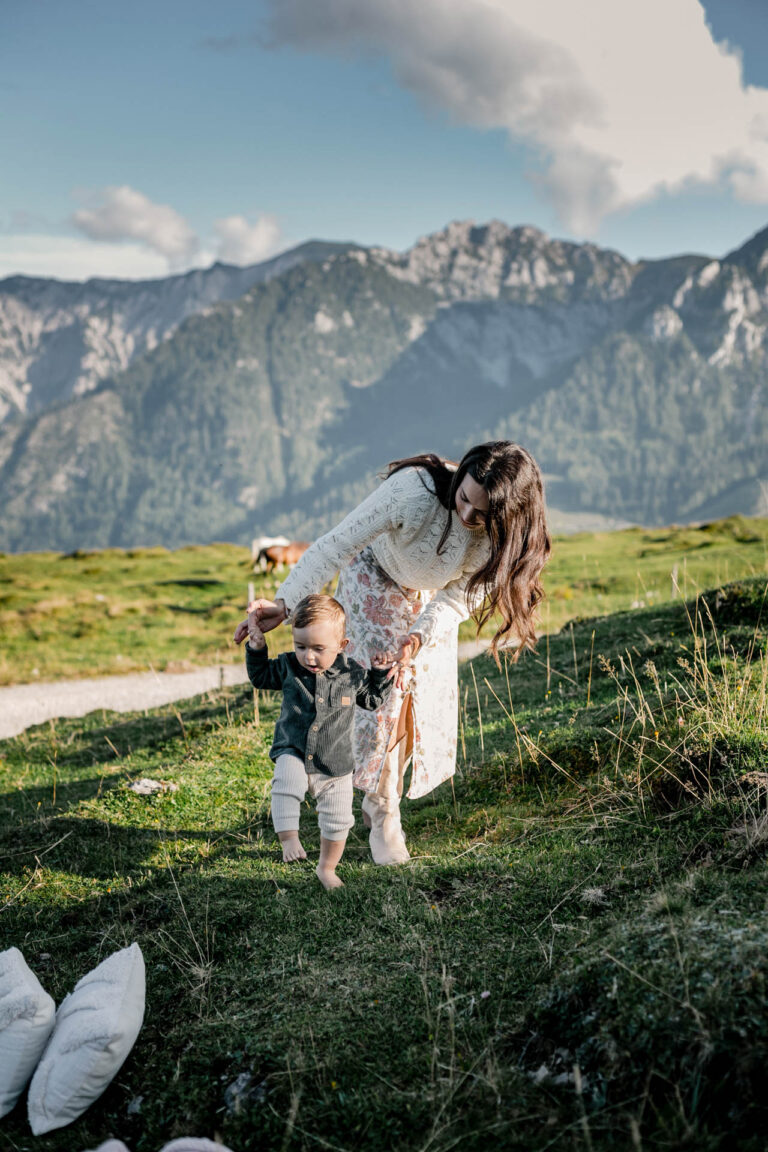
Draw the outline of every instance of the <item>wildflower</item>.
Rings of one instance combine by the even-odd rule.
[[[332,1090],[336,1090],[338,1086],[336,1081],[332,1080],[330,1085],[332,1089]]]
[[[606,897],[605,890],[600,887],[589,887],[582,890],[579,898],[585,903],[595,905],[599,905],[605,902]]]
[[[490,997],[491,993],[490,991],[486,990],[480,993],[480,999],[484,1000]]]

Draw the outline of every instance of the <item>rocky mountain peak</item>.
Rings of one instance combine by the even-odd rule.
[[[744,244],[726,256],[723,263],[730,265],[737,265],[743,268],[757,281],[764,285],[768,282],[768,226],[754,235]]]
[[[413,247],[401,254],[384,249],[373,249],[372,253],[396,278],[430,287],[437,295],[450,300],[506,298],[530,304],[536,299],[612,299],[624,295],[632,282],[633,266],[617,253],[588,245],[551,239],[542,231],[529,225],[510,227],[498,219],[479,225],[470,220],[451,222],[444,228],[419,239]]]

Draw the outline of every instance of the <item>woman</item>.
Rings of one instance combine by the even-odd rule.
[[[367,667],[376,651],[396,651],[396,685],[382,708],[370,714],[357,710],[355,720],[355,785],[364,791],[363,811],[375,863],[394,864],[410,859],[401,827],[399,807],[405,769],[412,758],[409,798],[423,797],[455,772],[458,709],[457,640],[459,622],[473,616],[479,628],[494,614],[501,619],[490,649],[498,664],[498,645],[513,633],[521,649],[534,647],[534,612],[542,596],[539,576],[551,550],[541,474],[531,455],[514,443],[500,440],[470,448],[458,465],[430,453],[393,462],[383,483],[335,528],[310,546],[278,590],[274,601],[258,600],[253,607],[265,632],[281,624],[304,595],[318,591],[340,570],[336,596],[347,611],[348,654]],[[238,644],[248,632],[243,621],[233,636]]]

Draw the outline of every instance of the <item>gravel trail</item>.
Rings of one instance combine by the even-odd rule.
[[[147,672],[97,678],[33,683],[0,688],[0,740],[14,737],[29,727],[60,717],[81,717],[95,710],[134,712],[156,707],[198,695],[210,690],[248,682],[244,666],[239,664],[209,667],[181,673]],[[459,660],[475,657],[487,647],[486,641],[459,644]]]

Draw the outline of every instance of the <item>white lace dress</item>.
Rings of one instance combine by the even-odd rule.
[[[418,631],[424,643],[413,663],[404,690],[392,690],[382,708],[373,714],[356,709],[355,726],[356,756],[355,785],[369,792],[377,789],[387,751],[406,693],[411,694],[413,725],[412,765],[408,796],[413,798],[427,794],[455,772],[458,709],[457,680],[457,637],[459,623],[471,614],[465,590],[469,578],[486,562],[489,546],[485,530],[468,530],[452,511],[451,530],[442,555],[436,552],[448,515],[433,490],[430,475],[421,468],[408,468],[389,477],[333,530],[314,542],[277,591],[290,612],[302,597],[321,588],[340,570],[336,594],[347,614],[348,654],[367,667],[376,652],[396,649],[405,634]]]

